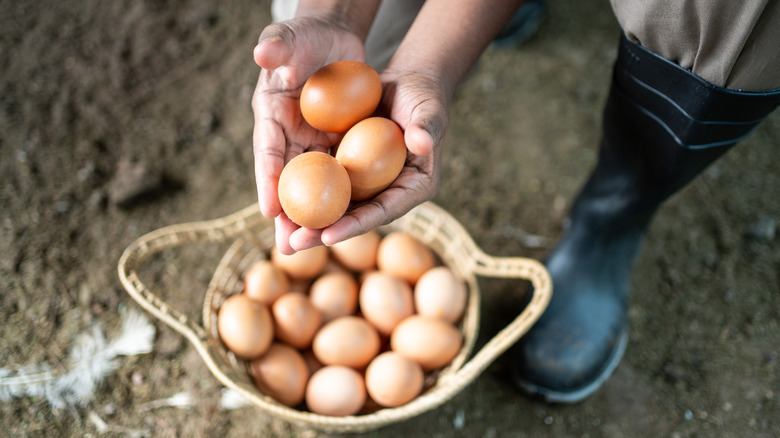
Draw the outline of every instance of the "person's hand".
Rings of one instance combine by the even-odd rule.
[[[253,136],[256,178],[261,212],[266,216],[275,218],[276,245],[281,252],[287,254],[322,244],[331,245],[388,223],[435,195],[438,182],[438,161],[441,140],[449,123],[445,91],[435,76],[407,70],[387,70],[382,72],[383,96],[377,114],[393,119],[405,132],[405,142],[410,153],[401,174],[391,186],[371,200],[351,206],[346,215],[334,224],[322,230],[301,228],[286,217],[279,204],[277,188],[280,173],[286,162],[304,151],[326,151],[341,139],[342,134],[329,134],[316,130],[307,124],[300,113],[299,102],[300,90],[306,79],[323,65],[343,59],[364,60],[364,51],[360,39],[339,27],[319,20],[307,18],[293,20],[266,27],[254,52],[256,63],[263,67],[252,102],[255,118],[255,127]]]
[[[300,91],[307,78],[322,66],[340,60],[366,60],[361,38],[341,26],[323,19],[306,17],[269,25],[262,32],[254,52],[255,62],[262,68],[252,100],[254,116],[253,147],[255,163],[255,172],[260,210],[267,217],[276,218],[276,243],[281,252],[289,254],[294,251],[289,242],[290,235],[297,227],[283,213],[278,199],[277,186],[280,173],[285,164],[295,156],[306,151],[320,151],[325,152],[339,140],[342,135],[324,133],[309,126],[302,117],[299,106]]]
[[[386,224],[408,212],[417,205],[432,198],[436,194],[439,178],[439,160],[441,153],[441,143],[449,122],[446,93],[437,77],[417,71],[404,71],[388,69],[380,74],[383,84],[383,96],[377,114],[394,120],[404,131],[405,142],[408,150],[407,160],[400,174],[389,187],[370,200],[351,206],[345,215],[334,224],[322,230],[314,230],[303,228],[292,229],[289,240],[292,249],[301,250],[322,244],[330,245],[364,233],[381,225]],[[289,221],[282,219],[282,227]]]

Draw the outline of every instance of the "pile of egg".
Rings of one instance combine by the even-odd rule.
[[[329,247],[316,247],[287,256],[271,248],[269,259],[254,263],[244,275],[244,291],[227,298],[220,308],[217,322],[220,337],[225,346],[248,364],[249,373],[258,390],[285,405],[325,415],[342,416],[366,413],[382,407],[398,407],[416,398],[423,390],[426,373],[445,367],[460,351],[464,339],[455,325],[463,315],[467,299],[466,285],[446,266],[438,265],[431,249],[406,232],[396,231],[383,236],[373,231]]]
[[[302,87],[299,101],[302,118],[321,136],[325,133],[342,137],[328,152],[308,151],[293,157],[280,172],[277,190],[281,207],[290,220],[304,228],[321,229],[332,224],[342,217],[352,202],[361,202],[373,198],[392,184],[402,171],[407,157],[405,135],[400,126],[388,118],[372,115],[380,103],[382,92],[382,84],[378,73],[365,63],[345,60],[326,65],[310,76]]]

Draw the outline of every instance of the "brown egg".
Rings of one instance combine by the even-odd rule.
[[[359,297],[359,303],[361,311],[366,320],[373,324],[382,335],[389,336],[399,322],[414,313],[414,305],[412,289],[407,282],[393,275],[380,271],[376,271],[366,275],[360,288]]]
[[[397,231],[389,234],[383,238],[379,245],[377,257],[377,265],[380,270],[394,275],[407,281],[413,286],[421,276],[435,265],[435,259],[432,250],[408,233]]]
[[[301,91],[300,100],[301,113],[306,121],[314,128],[328,132],[345,132],[356,123],[372,114],[380,102],[382,90],[381,80],[377,72],[365,63],[354,61],[339,61],[324,66],[307,79]]]
[[[252,265],[247,271],[244,277],[244,290],[246,295],[250,298],[261,303],[268,305],[272,304],[279,296],[289,291],[290,284],[286,274],[278,268],[271,262],[267,260],[263,260]]]
[[[274,336],[273,324],[269,310],[266,306],[251,299],[244,294],[236,294],[226,299],[219,309],[217,326],[220,337],[229,350],[233,351],[238,357],[249,360],[256,358],[265,353],[271,344]]]
[[[439,266],[431,269],[424,274],[415,285],[414,296],[416,312],[421,315],[440,318],[451,323],[457,322],[463,314],[466,305],[467,293],[465,283],[457,277],[452,270],[444,266]]]
[[[357,369],[362,369],[378,354],[380,347],[380,337],[375,328],[364,319],[356,316],[345,316],[336,319],[324,325],[314,337],[312,348],[316,358],[326,365],[342,365]]]
[[[274,319],[274,329],[277,338],[291,346],[301,349],[309,347],[315,334],[322,324],[322,318],[319,311],[311,302],[307,296],[299,293],[288,293],[278,298],[274,303],[271,309]]]
[[[314,373],[309,380],[306,390],[305,398],[308,409],[317,414],[333,416],[342,416],[353,415],[360,411],[366,400],[367,396],[364,379],[362,375],[353,369],[343,366],[326,366]]]
[[[335,259],[345,267],[354,271],[367,271],[376,269],[376,261],[378,248],[381,237],[377,231],[372,230],[364,234],[343,241],[330,246],[331,253]]]
[[[324,228],[336,222],[347,210],[351,196],[351,185],[347,171],[335,158],[325,153],[312,151],[303,153],[295,157],[286,164],[280,175],[278,185],[278,193],[281,206],[286,215],[295,223],[305,228],[316,229]]]
[[[373,117],[362,120],[349,129],[339,144],[335,157],[344,167],[348,172],[352,190],[351,199],[355,201],[360,201],[372,198],[390,185],[400,173],[405,163],[407,152],[403,133],[400,127],[392,120],[380,117]]]
[[[358,285],[357,281],[350,273],[342,271],[326,274],[315,280],[310,289],[309,296],[312,303],[320,312],[324,323],[328,322],[339,317],[354,314],[357,308],[358,298]]]
[[[277,248],[273,247],[271,251],[271,259],[275,266],[282,270],[293,280],[303,280],[312,279],[318,276],[324,269],[329,259],[327,247],[321,246],[316,246],[302,251],[298,251],[291,255],[286,255],[279,252]]]
[[[272,344],[266,353],[249,364],[250,374],[255,384],[261,392],[288,406],[294,406],[299,404],[303,401],[309,376],[309,372],[303,357],[298,351],[287,345],[278,342]]]
[[[402,321],[392,333],[390,341],[392,350],[397,352],[419,363],[425,371],[440,368],[452,361],[459,351],[462,344],[462,337],[460,332],[451,324],[440,319],[417,315],[413,315]]]
[[[420,364],[396,352],[389,351],[379,355],[368,365],[365,375],[365,382],[367,391],[371,398],[383,407],[397,407],[407,403],[419,395],[423,387],[424,379],[424,374]]]

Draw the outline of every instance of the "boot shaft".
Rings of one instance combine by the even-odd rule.
[[[587,223],[589,227],[613,231],[617,229],[644,229],[661,203],[684,186],[737,143],[752,133],[756,126],[780,104],[780,90],[764,92],[743,92],[715,86],[668,61],[627,40],[624,36],[621,40],[610,91],[604,112],[602,137],[597,165],[572,208],[571,221]]]

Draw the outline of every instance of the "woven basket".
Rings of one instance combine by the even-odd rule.
[[[468,305],[459,327],[464,339],[462,350],[447,367],[426,377],[426,388],[420,396],[402,407],[381,409],[372,413],[343,417],[325,416],[288,407],[259,392],[251,381],[245,362],[236,358],[220,341],[216,328],[217,310],[227,297],[243,289],[242,275],[252,263],[264,258],[274,243],[273,221],[262,217],[256,204],[220,219],[167,226],[143,236],[127,247],[120,259],[118,267],[120,280],[127,291],[143,308],[186,337],[194,346],[214,376],[224,385],[236,391],[252,403],[267,412],[288,421],[326,432],[363,432],[411,418],[441,405],[467,386],[499,356],[518,340],[539,318],[549,302],[552,291],[551,280],[544,266],[533,259],[491,257],[479,249],[462,226],[441,208],[429,202],[418,206],[403,217],[378,230],[383,233],[405,231],[429,246],[442,261],[464,280],[468,287]],[[225,242],[233,240],[217,267],[204,298],[202,324],[192,320],[166,302],[141,282],[137,271],[142,262],[151,255],[172,247],[201,242]],[[480,296],[476,276],[530,280],[534,291],[530,303],[511,323],[499,332],[472,356],[479,326]]]

